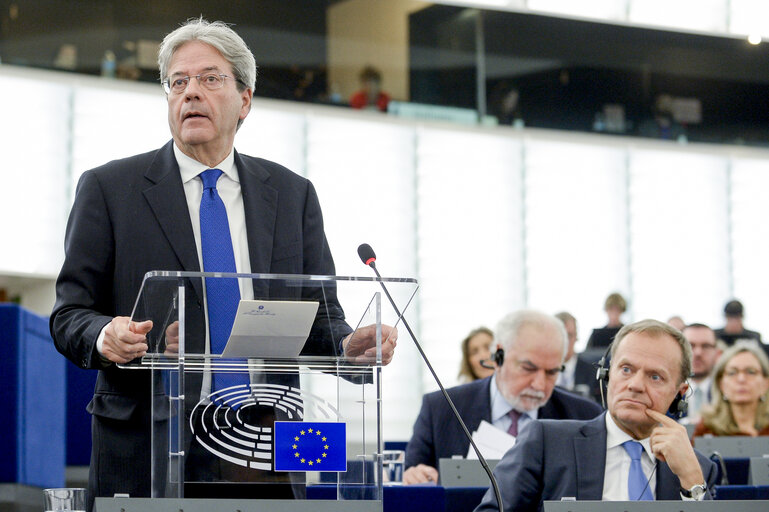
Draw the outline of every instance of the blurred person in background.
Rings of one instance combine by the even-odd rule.
[[[575,346],[577,339],[577,327],[576,318],[565,310],[556,314],[555,317],[562,321],[566,330],[568,341],[567,353],[564,359],[564,370],[560,373],[556,385],[570,390],[574,389],[575,381],[575,371],[578,359],[575,353]]]
[[[488,327],[480,327],[471,331],[463,340],[461,344],[462,354],[462,359],[458,375],[459,381],[465,383],[491,376],[494,372],[494,368],[491,358],[491,346],[493,342],[493,333]]]
[[[371,66],[366,66],[360,73],[359,78],[361,86],[360,90],[353,94],[350,100],[350,106],[355,109],[361,109],[378,110],[382,112],[386,112],[390,97],[387,93],[383,92],[381,88],[382,79],[381,74],[377,69]]]
[[[607,315],[607,325],[602,328],[598,328],[593,330],[587,344],[587,349],[608,347],[623,325],[621,315],[627,310],[627,302],[621,294],[617,293],[612,293],[607,298],[604,305],[604,310]]]
[[[692,349],[692,375],[689,379],[690,389],[690,395],[688,399],[688,410],[686,416],[680,419],[682,423],[698,423],[702,407],[709,403],[712,397],[712,373],[717,362],[722,353],[721,349],[718,345],[715,333],[711,328],[704,324],[694,323],[683,328],[682,333],[689,342]]]
[[[712,389],[713,398],[710,405],[703,408],[701,412],[701,419],[694,431],[693,437],[709,434],[720,436],[737,435],[750,436],[769,435],[769,402],[767,401],[769,388],[769,359],[755,341],[741,341],[726,350],[716,364]]]
[[[724,310],[726,325],[721,329],[715,331],[718,338],[723,341],[726,345],[731,346],[738,340],[743,339],[752,339],[761,342],[761,335],[757,332],[745,329],[743,324],[744,312],[743,304],[738,300],[731,300],[725,305]]]
[[[667,320],[668,325],[669,325],[681,331],[686,327],[686,325],[684,321],[680,316],[676,315],[674,315]]]

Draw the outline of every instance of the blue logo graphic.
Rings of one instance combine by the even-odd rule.
[[[318,471],[345,472],[347,468],[346,451],[346,424],[334,422],[285,422],[275,421],[274,426],[274,471],[297,471],[301,472]]]

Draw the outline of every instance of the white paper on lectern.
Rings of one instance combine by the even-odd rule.
[[[472,433],[473,440],[478,447],[481,453],[485,459],[501,459],[504,454],[515,444],[516,437],[509,434],[494,426],[483,419],[477,430]],[[476,459],[478,458],[471,445],[468,450],[467,459]]]
[[[221,357],[240,358],[294,358],[298,356],[308,337],[319,306],[318,301],[288,301],[240,300],[230,337]]]

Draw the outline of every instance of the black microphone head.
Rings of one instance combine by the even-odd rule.
[[[365,265],[370,266],[376,261],[376,256],[372,247],[368,244],[364,243],[359,246],[357,251],[359,256],[361,260]]]

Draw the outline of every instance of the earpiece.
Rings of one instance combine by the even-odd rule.
[[[497,367],[501,367],[503,363],[504,359],[504,355],[505,353],[503,349],[502,348],[498,348],[496,352],[493,354],[492,358],[495,363]]]
[[[604,392],[604,387],[607,386],[609,377],[609,369],[608,360],[612,345],[610,342],[601,358],[597,364],[596,378],[598,382],[602,405],[605,410],[606,406]]]
[[[673,418],[677,420],[687,414],[688,408],[688,403],[685,396],[681,393],[678,393],[671,404],[668,410],[668,414],[672,415]]]
[[[597,370],[596,373],[596,379],[599,383],[599,386],[604,385],[608,382],[609,374],[609,369],[608,362],[609,356],[611,349],[612,344],[610,343],[601,358],[596,365]]]
[[[501,347],[493,353],[489,359],[495,363],[495,365],[488,363],[486,359],[480,361],[480,364],[482,367],[494,370],[502,366],[504,359],[504,351]]]

